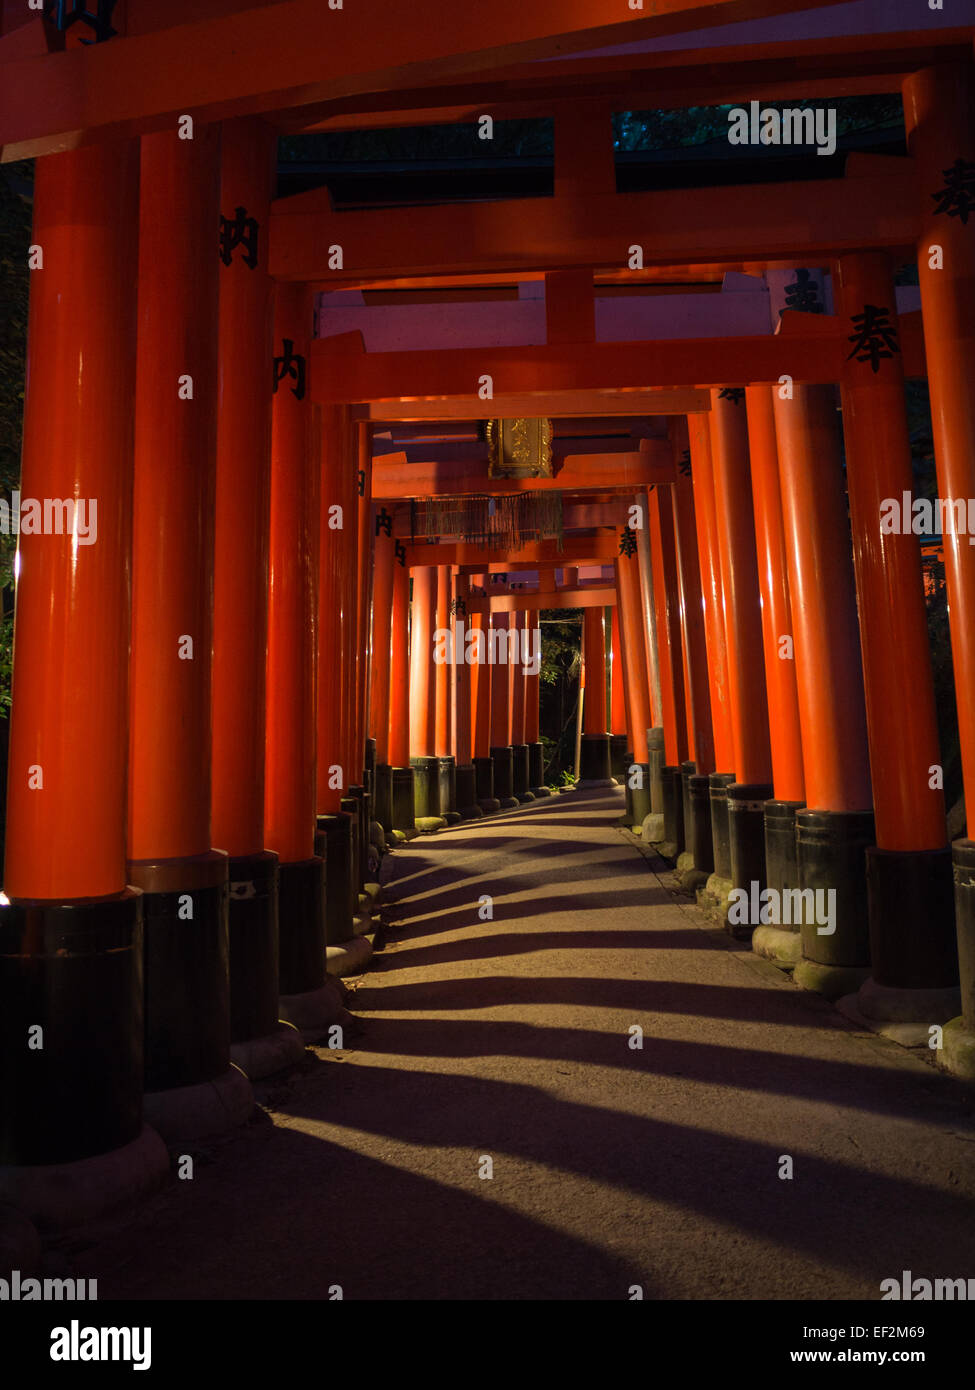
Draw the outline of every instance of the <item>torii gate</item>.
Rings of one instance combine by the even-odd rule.
[[[658,775],[665,834],[685,819],[688,870],[719,905],[752,881],[838,893],[833,932],[760,925],[751,940],[829,996],[853,990],[870,1017],[946,1025],[940,1062],[961,1076],[975,1076],[975,844],[947,846],[917,538],[881,530],[880,502],[911,488],[902,377],[928,372],[940,495],[975,498],[973,148],[972,18],[886,36],[865,55],[859,34],[731,50],[717,75],[708,47],[607,59],[600,48],[790,12],[788,0],[659,0],[651,16],[607,0],[497,0],[489,9],[286,0],[257,7],[130,0],[92,44],[5,0],[0,31],[0,138],[4,160],[37,156],[22,492],[25,496],[98,500],[99,539],[21,534],[2,937],[4,1108],[0,1185],[50,1230],[150,1189],[169,1168],[164,1143],[198,1138],[249,1114],[251,1077],[278,1066],[338,1009],[325,969],[361,966],[369,946],[354,924],[368,832],[370,650],[388,604],[391,674],[407,662],[408,566],[372,561],[373,421],[470,419],[479,376],[492,375],[504,408],[571,392],[588,415],[653,413],[633,396],[661,391],[675,460],[690,452],[691,477],[608,483],[606,459],[575,477],[582,489],[640,503],[650,548],[621,555],[615,526],[567,542],[567,564],[614,560],[631,764]],[[696,101],[788,95],[805,76],[824,99],[841,90],[903,90],[909,158],[850,160],[845,178],[763,188],[616,194],[608,127],[611,95],[669,90]],[[274,132],[414,118],[463,107],[465,90],[519,111],[556,108],[555,197],[522,204],[335,213],[325,193],[274,199]],[[533,349],[369,354],[352,341],[312,340],[313,295],[326,288],[551,273],[549,342]],[[836,315],[790,316],[768,337],[597,343],[591,335],[593,275],[626,276],[635,244],[649,284],[670,266],[764,273],[830,266]],[[975,549],[951,534],[945,552],[965,785],[975,788]],[[486,576],[493,561],[458,544],[414,548],[414,619],[449,608],[451,567]],[[484,726],[507,789],[509,751],[529,745],[531,699],[497,687],[498,724]],[[890,255],[917,254],[923,314],[896,322]],[[844,484],[830,387],[841,384],[854,554],[846,548]],[[410,775],[400,706],[386,764]],[[495,674],[458,704],[476,721]],[[551,567],[552,554],[506,554],[500,563]],[[434,693],[434,760],[445,723],[442,684]],[[407,687],[389,678],[391,711]],[[582,74],[592,102],[575,101]]]

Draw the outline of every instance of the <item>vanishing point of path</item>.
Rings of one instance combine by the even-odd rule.
[[[713,929],[698,909],[674,894],[666,868],[616,828],[623,798],[610,792],[565,795],[411,842],[386,860],[388,926],[372,971],[354,984],[345,1051],[313,1050],[303,1071],[256,1088],[266,1110],[243,1133],[197,1157],[193,1181],[174,1182],[128,1223],[55,1253],[80,1275],[99,1278],[99,1298],[326,1298],[337,1284],[346,1299],[627,1299],[634,1284],[652,1298],[878,1299],[880,1281],[907,1269],[927,1278],[975,1276],[971,1202],[975,1181],[973,1094],[889,1041],[859,1033],[827,1004]]]

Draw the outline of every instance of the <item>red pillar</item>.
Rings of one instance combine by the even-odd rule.
[[[713,388],[710,424],[717,524],[727,640],[728,685],[734,766],[738,782],[771,786],[771,761],[762,641],[761,616],[748,447],[746,409],[743,395],[725,395]]]
[[[397,557],[393,570],[392,597],[392,637],[390,659],[390,709],[388,754],[390,765],[395,768],[408,768],[410,751],[409,693],[410,675],[409,573],[404,557]]]
[[[363,787],[366,762],[366,739],[372,732],[368,724],[371,683],[372,599],[373,558],[372,551],[373,528],[371,490],[372,464],[371,424],[366,420],[356,420],[355,433],[358,466],[357,541],[356,652],[353,726],[354,732],[353,761],[350,776],[354,776],[354,785]]]
[[[274,331],[274,392],[272,420],[267,666],[267,731],[265,788],[265,840],[279,860],[279,938],[280,988],[283,996],[303,995],[323,987],[325,950],[323,907],[324,864],[315,853],[316,801],[316,618],[319,557],[319,438],[307,389],[307,361],[313,314],[312,297],[303,285],[282,283],[277,286]]]
[[[270,478],[272,284],[266,270],[269,211],[273,185],[275,133],[255,117],[225,123],[222,131],[220,341],[216,487],[212,717],[213,770],[212,839],[234,859],[253,859],[264,852],[265,675],[267,628],[268,513]],[[234,246],[234,227],[244,235]],[[232,862],[231,881],[239,873]]]
[[[353,779],[354,736],[352,715],[357,659],[357,606],[358,496],[352,416],[348,406],[328,405],[320,407],[319,552],[316,729],[316,799],[319,852],[325,857],[325,931],[327,945],[340,944],[353,935],[355,844],[351,815],[343,810],[343,800]]]
[[[953,845],[956,921],[961,981],[961,1017],[946,1028],[938,1063],[969,1079],[975,1079],[975,839],[971,828],[975,820],[975,557],[971,498],[975,498],[975,352],[971,330],[975,317],[975,252],[972,245],[971,213],[961,216],[965,171],[969,181],[975,158],[975,71],[969,57],[959,63],[920,70],[907,78],[903,93],[909,148],[917,169],[920,212],[918,263],[939,497],[944,501],[967,502],[968,535],[954,525],[944,537],[945,567],[962,768],[967,810],[968,835]]]
[[[133,407],[135,393],[139,143],[93,145],[37,161],[32,238],[45,257],[31,279],[21,490],[23,497],[84,499],[61,535],[22,530],[18,540],[14,670],[8,771],[5,900],[0,906],[5,941],[0,1026],[4,1088],[0,1136],[0,1165],[53,1164],[106,1152],[136,1140],[142,1125],[142,901],[126,884],[126,767],[128,712],[129,575],[131,558]],[[44,1027],[44,1051],[29,1051],[25,1041],[36,1024]],[[85,990],[78,993],[78,970],[85,972]]]
[[[129,828],[129,880],[144,891],[146,994],[146,1090],[152,1092],[212,1081],[226,1073],[230,1064],[227,855],[211,849],[210,713],[214,539],[213,525],[217,413],[218,261],[213,252],[213,229],[219,219],[220,129],[200,127],[190,142],[169,131],[142,138],[133,541],[133,606],[130,673]],[[277,1025],[276,970],[268,1025]],[[150,1116],[166,1132],[165,1116]]]
[[[476,759],[487,759],[490,755],[491,733],[491,674],[487,659],[490,634],[490,617],[482,613],[476,613],[471,616],[470,627],[481,634],[481,638],[476,640],[483,658],[472,665],[472,702],[474,733],[474,755]],[[489,579],[487,574],[472,576],[472,586],[487,595]]]
[[[436,662],[433,669],[435,686],[435,743],[433,751],[436,756],[442,758],[450,756],[450,661]],[[436,569],[435,630],[440,633],[452,631],[452,616],[450,611],[451,595],[451,574],[449,565],[438,565]]]
[[[911,492],[913,477],[900,352],[880,341],[886,356],[873,356],[867,346],[848,355],[842,389],[844,430],[877,846],[867,852],[872,978],[861,994],[861,1005],[885,1017],[891,1013],[884,989],[951,988],[957,984],[957,953],[952,895],[951,854],[948,848],[943,791],[933,774],[941,765],[919,540],[911,530],[888,530],[885,510]],[[866,329],[865,315],[885,311],[895,346],[898,333],[893,275],[887,252],[842,255],[837,262],[837,308],[853,334]],[[959,1010],[957,998],[946,999],[941,1016],[932,1015],[930,998],[923,998],[916,1022],[945,1021]],[[902,1017],[902,1000],[897,996],[897,1017]]]
[[[835,931],[822,935],[816,922],[801,925],[802,953],[794,974],[797,983],[833,995],[847,993],[862,981],[869,956],[864,851],[873,840],[873,819],[857,615],[834,391],[829,387],[793,387],[785,398],[778,389],[774,403],[802,741],[806,808],[795,815],[799,884],[836,892]]]
[[[691,459],[687,420],[682,418],[675,427],[674,440],[677,457],[677,475],[672,494],[681,615],[682,642],[687,670],[688,700],[688,738],[697,775],[708,775],[715,770],[714,740],[708,682],[708,650],[691,474]]]
[[[684,696],[682,648],[679,620],[679,598],[673,522],[673,506],[668,488],[657,485],[647,493],[648,524],[653,573],[653,592],[658,640],[658,656],[661,690],[661,720],[664,732],[665,764],[673,769],[687,758],[687,720]]]
[[[647,736],[650,718],[649,697],[645,673],[646,666],[644,629],[638,555],[623,552],[616,561],[616,582],[627,694],[627,707],[632,759],[626,774],[627,808],[633,825],[640,824],[651,811],[650,790],[649,755]]]
[[[800,803],[804,801],[804,778],[785,541],[783,527],[772,387],[760,384],[746,389],[753,500],[762,612],[762,627],[774,794],[777,800]]]
[[[436,711],[434,678],[433,647],[436,607],[436,568],[422,565],[413,570],[410,661],[410,756],[427,758],[435,756],[436,740]]]
[[[491,690],[491,743],[490,754],[493,764],[494,794],[504,808],[518,804],[514,797],[513,762],[511,739],[512,692],[509,636],[513,614],[506,612],[492,612],[491,617],[491,629],[488,636],[490,660],[494,663],[489,666]],[[509,585],[503,577],[492,575],[488,594],[506,593]]]
[[[688,417],[689,444],[693,471],[693,493],[708,661],[707,665],[716,772],[730,773],[735,765],[731,727],[728,662],[725,623],[725,609],[718,540],[714,492],[714,478],[709,423],[706,415],[696,414]]]
[[[375,730],[377,764],[389,765],[391,699],[391,676],[394,626],[393,619],[393,600],[395,557],[395,542],[378,521],[375,526],[374,552],[373,632],[371,686],[371,727]]]

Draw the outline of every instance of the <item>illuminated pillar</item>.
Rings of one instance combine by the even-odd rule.
[[[261,120],[248,118],[223,123],[221,142],[218,413],[217,417],[212,688],[212,843],[230,855],[229,948],[231,1041],[242,1045],[275,1033],[278,1027],[278,864],[264,842],[265,681],[267,620],[268,526],[272,384],[272,283],[267,272],[268,225],[274,178],[275,134]]]
[[[502,809],[509,809],[519,804],[513,793],[513,769],[511,739],[511,683],[510,674],[512,625],[512,613],[496,611],[491,613],[490,631],[488,637],[488,651],[491,688],[491,755],[494,774],[494,791]],[[491,575],[489,595],[509,592],[505,575]]]
[[[754,882],[762,892],[765,886],[764,804],[772,795],[772,773],[758,575],[744,390],[713,390],[710,423],[718,533],[727,638],[731,730],[736,780],[726,788],[732,887],[750,893]],[[727,922],[733,935],[749,938],[755,923]]]
[[[0,1190],[42,1228],[56,1226],[78,1201],[90,1212],[152,1189],[169,1171],[163,1141],[142,1124],[143,1050],[142,895],[126,884],[126,815],[133,419],[135,390],[139,143],[101,143],[37,160],[32,241],[44,258],[31,280],[21,492],[26,499],[78,499],[80,503],[55,532],[22,529],[19,535],[4,897],[0,901],[0,1054],[4,1075],[0,1123]]]
[[[530,634],[529,623],[529,614],[525,609],[514,610],[510,616],[513,629],[517,634],[517,646],[511,672],[512,708],[511,740],[512,746],[512,791],[519,802],[526,803],[535,799],[530,787],[529,750],[525,733],[527,686],[528,643]]]
[[[784,400],[777,390],[774,403],[783,521],[787,558],[807,809],[796,813],[796,838],[800,889],[823,890],[822,905],[836,904],[833,924],[805,920],[800,925],[802,953],[793,973],[797,983],[835,997],[848,993],[864,980],[869,959],[864,849],[873,842],[873,820],[857,613],[834,388],[794,386]]]
[[[697,808],[702,798],[707,797],[712,839],[713,871],[705,885],[705,900],[713,904],[726,897],[731,885],[731,867],[727,788],[735,779],[731,711],[729,662],[725,617],[725,601],[719,544],[711,434],[708,416],[702,413],[688,416],[689,444],[692,468],[694,504],[708,659],[708,670],[715,768],[707,777],[707,790],[699,777],[690,783],[692,817],[700,824],[705,815]]]
[[[695,514],[688,422],[685,417],[675,422],[672,436],[676,457],[676,478],[672,492],[683,645],[688,683],[688,739],[693,748],[693,756],[681,765],[681,778],[686,848],[677,865],[683,887],[692,893],[704,885],[714,868],[713,845],[708,778],[715,769],[714,739],[709,689],[709,666],[706,621]],[[706,424],[695,427],[706,436]]]
[[[767,886],[779,894],[798,888],[795,813],[805,807],[802,747],[787,566],[773,400],[773,387],[760,385],[746,388],[755,526],[762,607],[762,627],[772,766],[773,796],[765,805],[764,822]],[[795,965],[801,945],[797,923],[793,929],[779,925],[757,924],[752,937],[752,949],[782,965]]]
[[[953,843],[956,925],[961,985],[961,1014],[945,1028],[943,1048],[936,1053],[938,1064],[967,1079],[975,1079],[975,839],[971,831],[975,818],[975,551],[970,539],[975,527],[971,498],[975,498],[975,418],[973,412],[975,361],[972,326],[975,321],[975,250],[972,245],[970,189],[975,156],[975,75],[970,58],[961,63],[920,70],[907,78],[903,92],[909,147],[918,175],[920,230],[917,259],[920,285],[938,490],[942,502],[967,504],[967,529],[954,525],[955,509],[943,540],[962,769],[967,811],[968,836]]]
[[[190,143],[171,131],[142,137],[139,257],[139,323],[136,375],[128,833],[129,881],[143,890],[147,1119],[171,1142],[188,1142],[244,1122],[254,1106],[250,1086],[230,1061],[227,854],[210,849],[210,716],[219,264],[212,247],[219,214],[220,129],[201,126]],[[302,1054],[299,1037],[290,1029],[290,1061]],[[274,1026],[277,1030],[277,990],[273,976]]]
[[[625,683],[622,661],[622,648],[619,625],[619,605],[615,602],[612,606],[611,643],[610,711],[609,715],[611,775],[618,781],[622,781],[625,777],[627,737],[626,728]]]
[[[438,813],[449,823],[456,823],[460,818],[456,808],[456,762],[451,750],[451,705],[450,694],[453,668],[457,655],[453,648],[452,579],[450,565],[438,565],[436,569],[435,639],[433,648],[435,655],[433,678],[435,695],[435,746]]]
[[[416,829],[427,831],[439,828],[446,823],[440,809],[438,762],[435,751],[437,744],[436,667],[434,660],[434,642],[437,602],[437,571],[435,567],[423,566],[414,568],[411,615],[410,679],[410,762],[414,772],[414,816]]]
[[[392,788],[392,835],[397,839],[415,836],[413,772],[410,762],[410,578],[405,548],[400,542],[394,540],[395,562],[393,567],[390,672],[389,756]]]
[[[860,989],[855,1008],[872,1020],[919,1023],[918,1041],[927,1043],[927,1025],[945,1022],[959,1013],[957,949],[935,701],[919,541],[910,528],[892,526],[913,481],[893,279],[887,252],[844,254],[837,262],[837,311],[861,344],[848,357],[842,384],[843,420],[877,844],[866,853],[872,975]],[[869,319],[886,315],[887,336],[869,337]]]
[[[610,748],[607,730],[605,626],[603,607],[588,606],[583,609],[582,648],[586,677],[580,764],[580,784],[603,786],[610,785]]]
[[[616,583],[627,697],[628,727],[630,742],[626,779],[626,822],[638,828],[651,812],[648,737],[650,715],[648,690],[645,676],[646,662],[644,643],[644,630],[638,556],[631,544],[625,543],[622,552],[615,562]],[[624,529],[623,540],[627,542],[628,533]]]
[[[477,803],[485,814],[495,813],[501,809],[500,802],[494,795],[494,767],[491,755],[491,668],[488,663],[490,634],[490,612],[479,612],[472,615],[471,624],[476,659],[472,667],[472,703],[474,734],[473,747],[477,786]],[[472,576],[472,593],[475,589],[479,597],[489,597],[489,575],[485,573]]]
[[[551,789],[544,784],[544,747],[540,737],[540,706],[542,651],[542,635],[538,609],[527,612],[528,630],[531,641],[528,670],[526,679],[525,734],[529,758],[529,789],[536,799],[551,795]],[[539,574],[539,589],[547,578],[553,586],[554,575]]]
[[[374,745],[368,737],[369,697],[371,686],[371,635],[373,558],[373,515],[371,495],[372,460],[371,425],[368,421],[357,417],[353,425],[357,467],[356,603],[354,684],[350,692],[352,744],[350,756],[351,775],[355,780],[348,786],[345,807],[353,816],[358,829],[358,842],[354,856],[356,897],[369,876],[367,869],[372,835],[371,784]]]
[[[316,728],[316,789],[317,831],[316,850],[325,860],[325,947],[337,947],[352,939],[355,903],[354,856],[359,824],[343,805],[351,767],[348,698],[355,660],[355,605],[357,532],[357,490],[351,415],[347,406],[328,405],[320,407],[319,557]]]
[[[658,647],[658,665],[661,693],[660,722],[663,730],[664,752],[661,770],[662,809],[662,838],[657,850],[665,857],[675,859],[682,852],[684,839],[681,765],[688,757],[687,728],[679,605],[679,595],[672,500],[669,487],[658,485],[646,494]]]
[[[478,819],[484,814],[477,802],[476,772],[472,756],[472,722],[471,665],[468,661],[469,647],[467,636],[473,618],[469,611],[470,581],[467,575],[454,573],[451,581],[452,607],[451,624],[453,635],[453,691],[452,696],[453,718],[452,723],[456,805],[462,819]]]
[[[394,571],[396,567],[395,544],[392,534],[392,519],[383,507],[376,516],[374,527],[374,553],[372,662],[370,704],[376,748],[376,762],[373,771],[373,814],[385,832],[392,832],[392,776],[390,760],[391,689],[392,651],[394,638],[393,605]]]

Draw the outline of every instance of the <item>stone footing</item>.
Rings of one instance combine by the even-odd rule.
[[[247,1122],[254,1111],[254,1099],[249,1079],[239,1067],[232,1064],[227,1071],[213,1080],[144,1094],[143,1111],[145,1119],[170,1147],[210,1141],[224,1136]]]
[[[361,973],[367,966],[372,958],[373,950],[372,944],[368,936],[360,934],[341,944],[329,945],[326,950],[326,968],[329,975],[341,977]]]
[[[269,1034],[233,1044],[230,1050],[231,1062],[237,1067],[253,1082],[291,1067],[301,1060],[304,1050],[304,1042],[301,1034],[295,1026],[282,1020],[278,1029]]]

